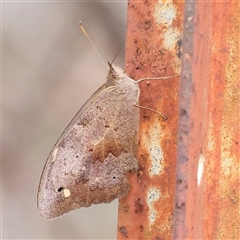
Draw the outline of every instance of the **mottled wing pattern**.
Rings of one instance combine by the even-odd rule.
[[[139,122],[138,109],[134,106],[138,93],[138,86],[134,84],[133,80],[121,73],[113,86],[104,85],[95,92],[79,111],[66,128],[58,140],[51,152],[48,158],[42,174],[38,195],[38,207],[41,215],[47,218],[54,218],[77,208],[90,206],[91,204],[104,203],[109,202],[118,197],[125,195],[129,189],[129,184],[126,177],[126,172],[133,169],[137,168],[137,161],[134,155],[135,138],[138,130],[138,120]]]

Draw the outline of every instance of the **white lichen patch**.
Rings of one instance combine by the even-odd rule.
[[[152,226],[154,224],[157,214],[157,212],[154,207],[154,203],[159,199],[161,194],[160,195],[160,191],[156,188],[152,188],[150,189],[149,190],[147,196],[147,202],[149,209],[149,222]]]
[[[145,136],[143,143],[145,145],[144,147],[148,150],[149,154],[149,158],[151,162],[151,164],[149,168],[149,173],[150,177],[159,176],[163,170],[163,160],[164,158],[162,149],[160,143],[161,132],[162,132],[160,123],[157,120],[148,131],[149,134]],[[151,138],[148,137],[151,136]]]
[[[165,48],[171,50],[173,50],[175,47],[176,42],[181,38],[181,34],[178,29],[170,27],[164,32],[163,37],[164,35],[164,41],[163,43]]]
[[[173,51],[177,42],[181,37],[181,34],[180,29],[175,28],[177,27],[172,27],[172,24],[174,20],[177,16],[177,11],[172,1],[159,1],[155,8],[154,16],[157,23],[162,26],[163,35],[164,39],[163,43],[165,48]]]
[[[177,12],[175,6],[174,6],[172,1],[161,1],[161,0],[156,4],[154,16],[156,20],[158,23],[163,25],[170,26],[175,18],[176,18],[176,14]]]
[[[159,174],[162,170],[163,168],[161,164],[161,160],[163,159],[163,153],[160,147],[156,145],[155,145],[150,148],[150,154],[151,164],[152,162],[150,169],[150,176],[153,177],[155,175],[159,175]]]

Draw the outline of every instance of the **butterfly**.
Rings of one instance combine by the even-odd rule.
[[[49,155],[43,170],[38,191],[38,198],[37,202],[39,211],[42,216],[49,219],[57,217],[81,207],[87,207],[93,204],[107,203],[122,196],[126,195],[130,188],[126,173],[138,168],[136,153],[139,123],[139,108],[135,106],[139,95],[139,86],[135,81],[127,76],[121,68],[113,64],[109,63],[109,69],[107,80],[87,101],[80,109],[67,126],[57,141]]]

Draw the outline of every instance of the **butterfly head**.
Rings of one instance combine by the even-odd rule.
[[[123,70],[119,67],[109,62],[108,63],[109,67],[110,67],[109,71],[109,75],[112,76],[112,77],[118,79],[116,78],[120,78],[124,76],[125,76],[124,70]]]
[[[123,70],[119,67],[109,62],[108,61],[109,69],[107,80],[107,85],[110,86],[116,85],[119,81],[125,77],[126,75]]]

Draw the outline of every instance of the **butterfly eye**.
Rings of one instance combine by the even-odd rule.
[[[78,156],[80,155],[76,155],[76,158],[80,157]]]

